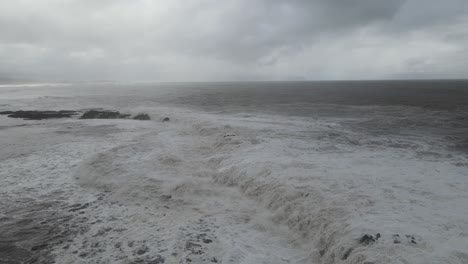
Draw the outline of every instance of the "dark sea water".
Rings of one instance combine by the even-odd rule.
[[[468,150],[468,80],[428,80],[426,81],[346,81],[300,82],[192,83],[168,84],[142,84],[133,86],[133,91],[141,93],[146,99],[155,103],[169,104],[225,114],[242,113],[249,114],[258,113],[316,118],[335,118],[339,123],[348,125],[356,131],[368,133],[375,135],[382,134],[436,135],[446,139],[451,148],[462,150]]]
[[[66,86],[32,87],[1,87],[3,94],[14,96],[18,94],[20,98],[24,95],[32,97],[46,94],[51,97],[76,97],[97,100],[128,108],[146,106],[168,105],[223,114],[268,114],[286,116],[294,116],[318,119],[336,119],[340,124],[344,124],[357,131],[374,135],[383,134],[437,135],[448,140],[450,147],[461,149],[468,149],[468,80],[404,80],[400,81],[327,81],[305,82],[256,82],[160,83],[123,83],[111,84],[107,83],[75,84]]]
[[[209,109],[222,109],[226,107],[234,107],[273,110],[277,112],[298,115],[309,115],[313,113],[298,109],[285,109],[283,105],[330,104],[360,106],[411,106],[437,110],[466,110],[468,106],[468,81],[460,80],[446,81],[433,81],[340,81],[318,82],[263,82],[241,83],[204,83],[180,85],[186,88],[189,95],[179,98],[181,103],[205,107]]]
[[[228,82],[164,83],[98,83],[28,87],[0,85],[0,91],[14,93],[43,94],[46,90],[49,96],[79,96],[134,97],[140,97],[162,103],[172,103],[204,108],[208,110],[223,110],[235,108],[260,111],[265,110],[286,114],[306,116],[310,114],[303,110],[286,109],[283,107],[298,104],[302,106],[308,105],[327,104],[358,106],[410,106],[436,110],[466,110],[468,106],[468,80],[423,80],[405,81],[322,81],[300,82]]]

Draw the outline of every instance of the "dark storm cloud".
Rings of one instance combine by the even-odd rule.
[[[0,2],[0,72],[44,78],[79,80],[107,79],[142,80],[208,80],[231,79],[281,79],[390,78],[397,76],[461,77],[467,73],[468,0],[456,0],[259,0],[255,1],[241,0],[159,0],[19,0]]]
[[[194,12],[185,16],[177,26],[178,29],[183,28],[184,32],[175,35],[173,45],[192,43],[200,47],[203,51],[213,55],[218,55],[233,60],[245,60],[249,61],[256,60],[260,57],[279,47],[300,48],[325,33],[337,33],[352,29],[358,26],[378,21],[390,21],[405,1],[400,0],[380,2],[369,0],[339,1],[335,0],[328,1],[324,0],[311,1],[301,0],[294,1],[278,0],[265,0],[265,1],[236,2],[245,4],[231,5],[226,8],[217,8],[216,5],[207,7],[206,3],[195,8]],[[218,25],[214,26],[207,32],[200,34],[199,30],[206,17],[214,17],[219,16],[216,22]]]

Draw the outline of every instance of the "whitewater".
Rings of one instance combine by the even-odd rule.
[[[149,121],[127,120],[82,120],[75,117],[62,119],[26,120],[0,117],[0,263],[368,263],[468,263],[468,203],[467,108],[430,108],[420,105],[388,103],[344,104],[337,102],[270,101],[267,96],[258,104],[248,101],[260,94],[254,90],[240,95],[231,88],[204,88],[203,84],[170,86],[115,84],[84,84],[76,85],[0,86],[0,110],[64,110],[109,109],[131,114],[146,113],[152,117]],[[284,98],[282,92],[274,96]],[[167,116],[170,122],[161,122]]]

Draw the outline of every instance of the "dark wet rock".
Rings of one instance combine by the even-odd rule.
[[[369,245],[370,244],[371,244],[377,240],[371,235],[365,234],[367,235],[362,236],[359,240],[359,243],[365,246]]]
[[[415,237],[411,235],[406,235],[406,237],[410,243],[415,244],[417,244]]]
[[[8,115],[8,117],[15,118],[21,118],[27,120],[40,120],[44,119],[63,118],[68,118],[78,114],[76,111],[69,110],[51,111],[25,111],[19,110],[21,111],[6,111],[0,112],[0,115]]]
[[[211,260],[211,262],[216,263],[218,263],[218,261],[216,257],[213,257]]]
[[[170,121],[170,118],[168,117],[164,117],[166,118],[162,118],[164,119],[161,121],[166,122]]]
[[[145,113],[140,113],[133,117],[133,119],[138,120],[149,120],[151,119],[149,115]]]
[[[86,112],[79,118],[82,119],[120,119],[127,118],[131,115],[127,114],[122,114],[118,111],[97,110],[96,110],[91,110]]]
[[[202,241],[207,244],[210,243],[214,242],[210,239],[203,239]]]
[[[142,255],[148,252],[149,250],[150,249],[146,246],[144,246],[140,248],[136,251],[137,256],[138,255]]]
[[[401,238],[399,234],[395,234],[391,237],[393,238],[393,243],[398,244],[402,243],[402,242]],[[407,239],[408,243],[417,244],[416,238],[412,235],[405,235],[406,239]]]

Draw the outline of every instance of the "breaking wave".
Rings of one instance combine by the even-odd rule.
[[[468,198],[461,195],[456,186],[440,188],[441,173],[445,182],[460,182],[466,169],[453,164],[466,161],[462,156],[453,156],[448,150],[433,144],[440,139],[376,135],[357,133],[337,122],[325,122],[303,118],[268,116],[190,114],[183,112],[175,116],[176,122],[166,125],[157,124],[155,130],[122,143],[117,147],[96,155],[79,167],[76,177],[83,186],[92,186],[114,193],[123,199],[136,199],[140,201],[152,201],[166,197],[179,197],[180,204],[194,204],[205,197],[220,197],[224,194],[221,186],[234,187],[260,207],[269,211],[271,221],[288,229],[297,244],[307,245],[311,259],[325,263],[431,263],[437,254],[437,260],[449,263],[461,263],[468,260],[461,249],[448,249],[450,239],[442,226],[454,224],[467,227],[466,221],[447,206],[461,204]],[[437,162],[420,154],[425,150],[441,153]],[[462,233],[456,239],[467,239]],[[421,218],[433,220],[421,222]]]

